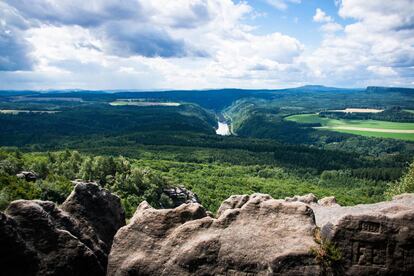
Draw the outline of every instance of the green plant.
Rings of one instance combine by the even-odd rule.
[[[317,246],[311,248],[311,253],[315,255],[315,260],[321,267],[325,276],[327,273],[327,271],[331,271],[335,276],[339,270],[341,259],[342,259],[342,255],[339,249],[332,243],[328,240],[322,237],[321,234],[320,228],[316,228],[314,232],[314,240],[317,244]]]
[[[386,197],[390,199],[394,196],[399,194],[406,193],[413,193],[414,191],[414,162],[412,162],[409,167],[407,172],[406,173],[398,182],[391,184],[385,193]]]

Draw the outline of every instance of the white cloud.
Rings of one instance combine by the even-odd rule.
[[[343,30],[343,26],[335,22],[330,22],[321,26],[321,30],[326,33],[334,33]]]
[[[266,0],[268,4],[276,8],[276,9],[284,11],[284,10],[288,9],[288,5],[293,3],[294,4],[300,4],[301,2],[301,0]]]
[[[342,26],[321,10],[316,10],[314,20],[321,23],[320,29],[323,33],[321,45],[312,51],[297,39],[279,32],[259,34],[252,25],[245,24],[244,18],[255,16],[257,12],[244,1],[218,0],[121,0],[82,1],[56,0],[38,0],[36,5],[30,5],[30,0],[9,0],[0,3],[0,88],[85,88],[89,89],[146,88],[175,89],[238,87],[252,88],[293,86],[311,82],[332,85],[350,86],[408,84],[414,83],[414,8],[411,0],[396,0],[391,3],[385,0],[369,1],[344,0],[339,3],[339,15],[354,23]],[[287,8],[287,4],[301,1],[273,1],[274,6],[282,10]]]
[[[310,56],[306,58],[309,67],[315,77],[335,79],[337,83],[351,83],[361,86],[377,82],[376,85],[393,85],[410,84],[414,78],[413,70],[414,64],[414,4],[412,0],[397,0],[392,2],[384,0],[371,1],[341,0],[339,15],[345,18],[352,19],[356,22],[346,25],[342,34],[326,36],[320,47]]]
[[[367,67],[367,70],[372,72],[380,76],[396,76],[397,74],[394,70],[394,69],[390,67],[378,66],[377,66],[372,65]]]
[[[10,86],[22,84],[35,88],[46,84],[55,88],[121,88],[180,88],[262,86],[269,82],[291,80],[290,73],[296,70],[295,60],[302,54],[304,47],[297,39],[280,33],[257,35],[252,33],[253,27],[242,23],[244,17],[254,13],[253,9],[245,2],[235,3],[230,0],[219,0],[135,1],[138,11],[130,10],[126,14],[123,7],[119,7],[118,13],[110,13],[113,1],[92,2],[78,1],[45,1],[33,10],[27,8],[25,0],[18,0],[12,3],[30,20],[31,25],[24,35],[34,48],[31,54],[37,61],[34,71],[18,75],[0,74],[0,79],[8,77]],[[39,79],[39,83],[23,82],[22,78]],[[94,17],[93,21],[83,18],[87,14]],[[113,71],[113,76],[103,80],[104,76],[111,74]],[[125,16],[121,19],[119,15],[121,11]],[[65,10],[72,11],[69,15],[65,14]],[[124,0],[124,4],[134,0]],[[142,14],[146,16],[134,18]]]
[[[329,16],[324,12],[324,11],[319,8],[317,8],[314,17],[313,15],[313,20],[316,22],[331,22],[334,20]]]

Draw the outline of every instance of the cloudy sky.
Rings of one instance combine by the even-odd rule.
[[[0,0],[0,89],[196,89],[234,87],[245,88],[272,88],[291,87],[308,84],[319,84],[344,87],[363,87],[371,85],[414,87],[414,0],[202,0]]]

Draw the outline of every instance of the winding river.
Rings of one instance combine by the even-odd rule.
[[[216,134],[224,136],[227,136],[231,134],[230,131],[228,123],[224,121],[218,121],[218,128],[216,130]]]

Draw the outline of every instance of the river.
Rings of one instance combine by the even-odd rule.
[[[218,127],[216,131],[216,134],[224,136],[227,136],[231,134],[230,132],[229,125],[228,126],[227,122],[223,121],[218,121]]]

